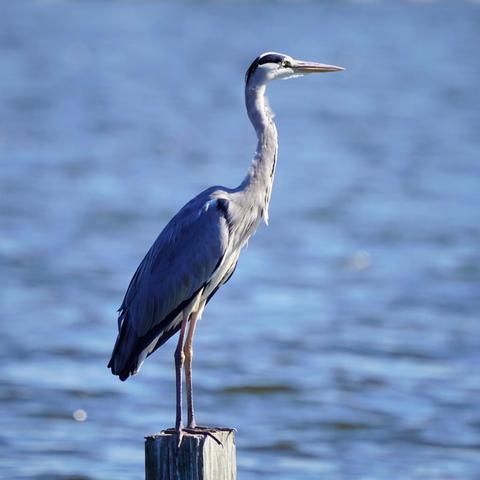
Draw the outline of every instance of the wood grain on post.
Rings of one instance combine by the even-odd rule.
[[[145,464],[146,480],[236,480],[236,454],[234,430],[228,429],[212,429],[211,433],[217,438],[221,445],[208,435],[185,433],[179,448],[178,445],[178,436],[168,431],[146,437],[145,446]]]

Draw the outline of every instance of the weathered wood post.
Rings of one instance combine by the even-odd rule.
[[[145,446],[145,464],[146,480],[236,480],[236,454],[234,430],[230,429],[210,429],[211,433],[218,441],[208,435],[185,433],[178,448],[178,436],[170,430],[165,430],[159,433],[146,437]]]

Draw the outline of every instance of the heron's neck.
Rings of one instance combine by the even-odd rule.
[[[269,108],[265,93],[266,85],[251,86],[247,85],[245,93],[246,107],[249,118],[255,129],[258,140],[256,152],[246,177],[241,186],[243,190],[251,201],[253,207],[258,207],[266,223],[268,223],[268,208],[275,171],[277,151],[277,131],[273,118],[273,114]]]

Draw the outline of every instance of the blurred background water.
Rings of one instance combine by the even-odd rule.
[[[261,227],[242,257],[235,275],[210,304],[197,332],[194,366],[198,418],[201,423],[237,427],[239,479],[480,479],[480,294],[480,162],[480,5],[475,1],[425,2],[350,1],[280,2],[26,1],[0,3],[0,477],[7,479],[143,479],[143,436],[172,425],[174,414],[173,341],[148,360],[139,376],[122,384],[105,369],[116,334],[116,311],[138,262],[169,218],[191,197],[210,184],[237,185],[244,176],[256,145],[243,108],[243,75],[251,60],[262,51],[276,50],[301,58],[346,66],[347,72],[275,83],[269,91],[280,134],[279,161],[270,212],[270,228]]]

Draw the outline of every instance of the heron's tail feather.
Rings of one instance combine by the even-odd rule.
[[[114,346],[111,358],[107,366],[107,368],[111,369],[113,375],[118,375],[121,381],[125,381],[129,376],[137,373],[138,355],[138,349],[137,347],[138,337],[136,333],[129,324],[127,317],[119,320],[121,327]],[[125,312],[119,316],[126,316]]]

